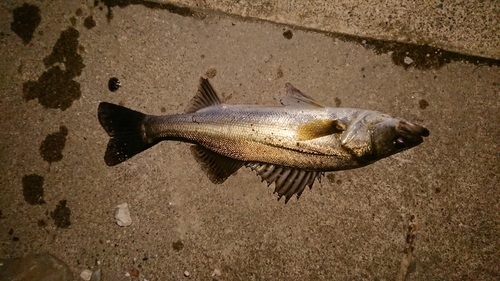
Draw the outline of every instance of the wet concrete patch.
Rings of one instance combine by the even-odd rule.
[[[23,195],[26,202],[31,205],[40,205],[46,203],[43,198],[44,194],[44,190],[43,185],[44,181],[44,177],[36,174],[24,175],[22,179],[23,189]]]
[[[44,64],[46,68],[52,67],[58,64],[64,64],[66,73],[67,71],[71,77],[75,77],[80,75],[85,65],[84,65],[82,56],[78,52],[78,48],[79,44],[78,40],[80,33],[75,29],[69,26],[69,28],[61,32],[60,36],[53,48],[51,54],[43,59]]]
[[[330,36],[346,42],[355,42],[368,49],[372,50],[377,54],[382,54],[389,53],[394,64],[405,68],[413,67],[417,69],[438,69],[445,65],[454,61],[461,61],[479,65],[500,66],[500,60],[486,58],[462,54],[437,48],[427,45],[421,45],[410,43],[404,43],[392,41],[387,41],[342,34],[332,34]]]
[[[88,29],[91,29],[96,26],[96,23],[94,19],[93,20],[93,16],[89,16],[85,18],[84,21],[83,25]]]
[[[32,41],[34,32],[41,22],[41,12],[38,6],[25,3],[21,6],[13,10],[13,21],[11,24],[11,30],[20,37],[25,45]]]
[[[113,12],[112,8],[117,6],[121,8],[131,5],[142,5],[148,8],[155,9],[163,9],[175,14],[186,17],[191,17],[199,19],[204,19],[205,17],[204,13],[197,12],[190,8],[186,7],[182,7],[168,3],[159,3],[151,2],[143,0],[95,0],[94,5],[95,7],[99,6],[99,3],[103,3],[107,8],[108,11],[107,16],[108,23],[113,19]]]
[[[67,200],[61,200],[56,207],[54,211],[50,213],[50,217],[55,220],[54,221],[56,226],[60,228],[66,228],[70,226],[71,225],[70,218],[71,210],[66,206],[67,202]]]
[[[49,134],[41,144],[40,149],[39,147],[40,154],[44,160],[50,163],[59,161],[63,159],[62,150],[64,149],[66,140],[68,133],[68,129],[64,126],[60,126],[59,131]]]
[[[68,72],[63,70],[58,65],[45,72],[41,75],[37,81],[28,81],[23,84],[23,98],[27,101],[38,98],[40,104],[47,108],[51,108],[65,110],[70,107],[75,100],[79,99],[81,95],[80,84],[72,79],[73,78]]]
[[[50,69],[46,71],[35,81],[28,81],[23,84],[23,98],[27,101],[38,98],[39,103],[48,108],[56,108],[65,110],[71,106],[74,101],[79,99],[81,95],[80,84],[72,79],[81,74],[84,67],[83,58],[78,53],[78,49],[79,45],[78,41],[79,33],[76,29],[70,27],[61,33],[60,37],[54,46],[51,54],[43,59],[44,65]],[[60,67],[60,63],[64,65],[64,70]]]

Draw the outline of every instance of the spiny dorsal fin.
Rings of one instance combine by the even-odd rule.
[[[210,150],[200,145],[191,145],[191,151],[194,157],[201,166],[203,170],[214,184],[220,184],[224,182],[229,176],[235,172],[244,165],[244,162],[227,157]]]
[[[301,124],[298,128],[296,134],[296,139],[300,141],[310,140],[313,139],[342,132],[346,129],[346,125],[338,120],[324,119],[317,119]]]
[[[200,77],[200,84],[197,92],[195,96],[191,100],[184,113],[193,113],[203,108],[211,106],[218,105],[221,103],[219,98],[217,94],[210,84],[207,78]]]
[[[321,108],[325,107],[323,106],[316,101],[311,97],[302,92],[287,82],[285,86],[286,92],[285,96],[282,97],[280,101],[282,105],[287,106],[292,106],[310,108]]]
[[[256,172],[258,176],[259,176],[268,183],[268,187],[273,181],[275,184],[275,188],[274,193],[278,193],[278,199],[279,201],[284,195],[285,199],[286,204],[295,193],[298,200],[307,185],[311,189],[315,179],[321,180],[322,173],[313,171],[307,171],[295,168],[279,166],[271,164],[261,163],[251,163],[246,165]]]

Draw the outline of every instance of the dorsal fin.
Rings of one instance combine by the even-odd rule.
[[[191,151],[194,157],[201,166],[203,170],[214,184],[220,184],[224,182],[229,176],[235,172],[244,165],[244,162],[227,157],[210,150],[200,145],[191,145]]]
[[[323,106],[316,101],[311,97],[302,92],[287,82],[285,86],[286,92],[285,96],[282,97],[280,101],[282,105],[287,106],[291,106],[309,108],[323,108]]]
[[[221,103],[219,98],[217,94],[213,88],[210,84],[207,78],[200,77],[200,82],[197,93],[191,100],[184,113],[193,113],[203,108],[211,106],[218,105]]]

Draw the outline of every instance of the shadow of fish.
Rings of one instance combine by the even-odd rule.
[[[294,194],[298,199],[307,185],[311,189],[315,180],[321,181],[324,172],[357,168],[418,145],[430,134],[426,128],[380,112],[361,109],[325,107],[287,82],[286,87],[287,94],[281,99],[281,106],[228,105],[222,103],[207,79],[201,78],[198,91],[183,114],[160,116],[147,115],[121,106],[105,102],[99,103],[98,116],[100,123],[110,137],[104,158],[107,165],[114,166],[124,161],[164,140],[173,140],[192,143],[191,152],[212,182],[218,184],[222,183],[232,174],[245,165],[255,171],[269,185],[274,182],[278,200],[284,196],[286,203]]]

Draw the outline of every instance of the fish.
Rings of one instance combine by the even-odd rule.
[[[281,105],[272,106],[223,104],[207,78],[201,77],[197,92],[188,105],[184,113],[159,116],[145,114],[113,103],[101,102],[98,107],[98,121],[110,137],[104,156],[105,163],[109,166],[117,165],[152,147],[162,141],[179,141],[191,144],[190,151],[210,180],[215,184],[221,184],[231,175],[244,166],[249,167],[269,186],[274,182],[278,199],[285,197],[285,205],[294,195],[298,200],[307,185],[311,190],[315,181],[321,182],[321,178],[327,172],[359,168],[373,163],[379,160],[414,147],[422,143],[424,137],[429,137],[429,130],[422,126],[377,111],[353,108],[326,107],[293,86],[289,82],[285,84],[286,94],[280,99]]]

